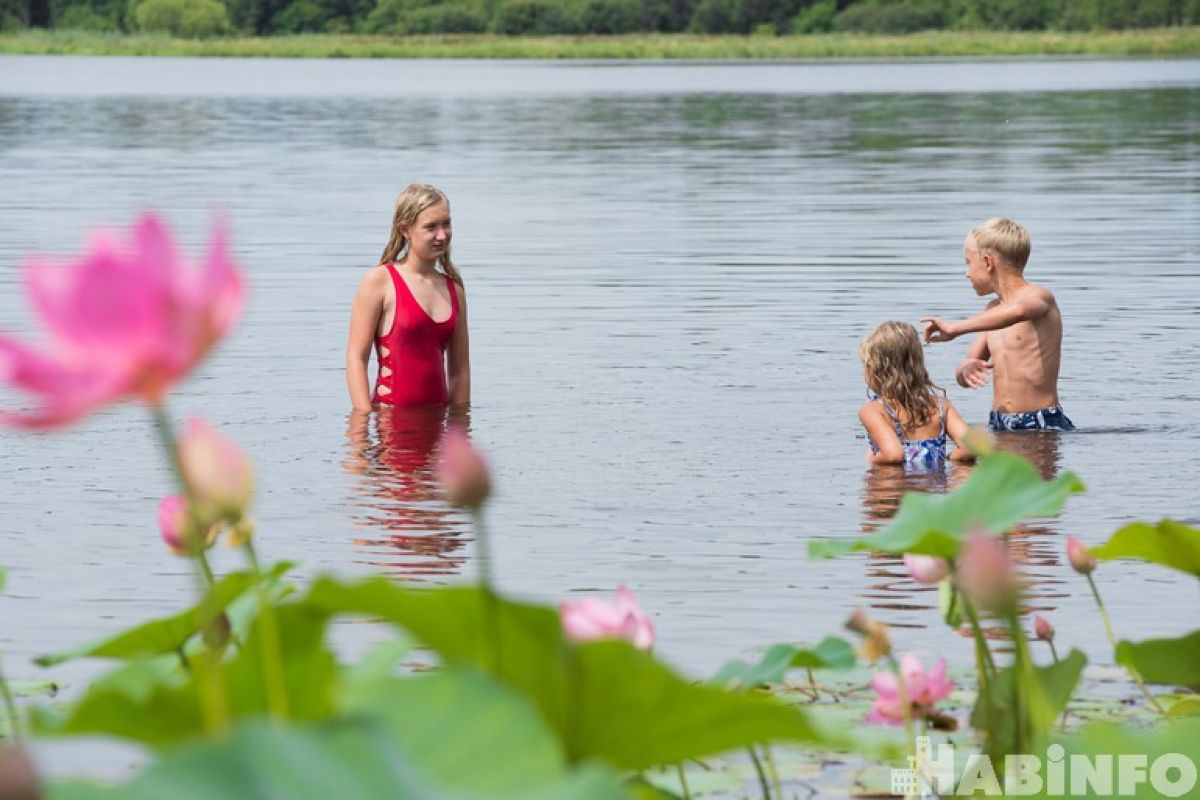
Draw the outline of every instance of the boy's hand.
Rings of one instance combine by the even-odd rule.
[[[991,363],[977,358],[968,358],[961,363],[956,371],[956,379],[959,385],[965,388],[981,388],[987,384],[990,370],[994,367]]]
[[[922,318],[920,321],[926,325],[923,333],[925,343],[937,342],[949,342],[956,338],[959,334],[954,331],[953,324],[937,318]]]

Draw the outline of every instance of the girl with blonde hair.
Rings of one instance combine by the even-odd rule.
[[[450,204],[444,193],[430,185],[413,183],[406,187],[397,199],[388,242],[377,266],[368,270],[359,284],[352,306],[346,361],[346,377],[351,402],[356,411],[369,411],[378,406],[408,406],[430,404],[464,405],[470,401],[470,371],[466,300],[462,277],[450,256],[451,227]],[[369,386],[368,365],[373,348],[379,365],[373,391]]]
[[[956,461],[970,461],[972,456],[961,442],[968,428],[941,388],[931,381],[925,366],[921,344],[915,327],[905,322],[888,321],[880,325],[863,339],[858,350],[870,399],[859,411],[859,418],[866,430],[869,447],[868,462],[875,464],[902,464],[920,467],[941,466],[947,457],[947,437],[957,446],[948,457]]]

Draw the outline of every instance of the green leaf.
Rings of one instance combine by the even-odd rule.
[[[1002,756],[1013,753],[1036,753],[1049,736],[1058,716],[1069,702],[1086,663],[1086,657],[1079,650],[1073,650],[1060,662],[1043,667],[1029,665],[1018,675],[1019,666],[1011,666],[998,671],[990,682],[980,691],[970,717],[971,726],[985,734],[985,751],[998,765]]]
[[[738,660],[731,661],[722,667],[709,683],[720,687],[750,689],[771,684],[781,684],[787,672],[794,668],[814,668],[848,669],[853,667],[857,660],[853,647],[846,640],[831,636],[824,638],[816,647],[806,648],[785,644],[774,644],[757,663],[751,664]]]
[[[460,790],[516,792],[555,780],[566,772],[563,750],[530,704],[523,698],[478,673],[454,668],[446,671],[403,679],[387,677],[371,683],[362,683],[344,692],[341,705],[345,713],[374,716],[383,720],[389,731],[433,780],[444,786]]]
[[[198,735],[204,731],[197,671],[179,671],[176,656],[162,656],[124,664],[91,684],[83,696],[63,714],[42,710],[33,715],[35,729],[46,735],[104,734],[155,746],[172,744]],[[308,607],[293,604],[274,607],[279,636],[285,656],[282,660],[283,682],[292,720],[313,721],[329,718],[338,670],[333,656],[323,643],[328,617]],[[268,706],[260,638],[255,625],[235,657],[219,669],[230,713],[235,717],[267,714]]]
[[[0,568],[0,593],[4,592],[6,588],[6,571],[2,568]]]
[[[240,725],[224,742],[199,741],[178,750],[158,761],[127,785],[104,792],[92,784],[64,783],[51,786],[49,800],[99,800],[116,797],[125,800],[213,800],[259,800],[276,797],[291,800],[327,800],[331,798],[409,798],[449,800],[556,800],[604,800],[627,798],[615,773],[592,764],[517,794],[499,791],[454,791],[429,776],[411,753],[381,726],[366,719],[309,729],[280,729],[258,722]],[[454,736],[439,742],[453,749]],[[465,761],[459,766],[466,772],[476,767]],[[458,718],[458,726],[469,724],[469,719]]]
[[[1156,525],[1139,522],[1127,525],[1115,532],[1106,544],[1089,550],[1097,559],[1106,560],[1121,558],[1135,558],[1169,567],[1200,578],[1200,530],[1165,518]]]
[[[648,655],[621,641],[603,641],[574,646],[564,640],[558,614],[549,608],[518,603],[494,596],[489,607],[484,590],[466,587],[417,590],[403,588],[386,579],[372,579],[349,585],[327,578],[315,582],[305,602],[330,613],[355,613],[384,618],[402,626],[439,654],[446,664],[478,667],[531,701],[563,744],[570,759],[603,758],[620,767],[634,769],[696,757],[771,739],[823,741],[836,739],[812,726],[802,709],[787,707],[771,698],[724,691],[686,681]]]
[[[1166,713],[1168,717],[1185,716],[1193,716],[1200,715],[1200,695],[1187,696],[1175,702],[1167,709]]]
[[[1181,757],[1189,759],[1193,766],[1200,766],[1200,718],[1182,718],[1168,721],[1153,729],[1119,725],[1112,723],[1092,723],[1073,735],[1058,737],[1054,740],[1064,748],[1065,754],[1059,763],[1064,769],[1065,786],[1061,788],[1046,780],[1039,793],[1031,796],[1060,798],[1069,793],[1073,797],[1129,797],[1141,800],[1160,800],[1168,796],[1194,797],[1196,786],[1188,793],[1186,785],[1175,787],[1176,794],[1168,795],[1157,790],[1149,777],[1155,772],[1154,763],[1165,755],[1175,762]],[[1131,756],[1145,757],[1144,762],[1139,757],[1134,763],[1145,763],[1140,780],[1131,780],[1131,791],[1123,791],[1120,779],[1122,758]],[[1079,780],[1079,792],[1072,787],[1079,776],[1075,772],[1087,769],[1078,762],[1100,767],[1098,779],[1093,779]],[[1169,770],[1168,780],[1178,780],[1180,775],[1177,769]],[[1134,776],[1138,770],[1126,770]],[[1160,762],[1160,769],[1167,762]],[[1042,775],[1047,775],[1043,766]]]
[[[1185,686],[1194,690],[1200,690],[1200,629],[1185,636],[1174,639],[1151,639],[1136,643],[1124,640],[1117,644],[1116,659],[1119,664],[1135,669],[1147,682],[1153,683]]]
[[[141,624],[108,638],[62,653],[38,657],[33,661],[40,666],[49,667],[75,658],[92,657],[131,660],[178,652],[200,631],[203,617],[200,603],[179,613]],[[225,576],[210,590],[211,604],[207,613],[222,612],[254,586],[253,576],[245,572],[235,572]],[[273,583],[291,567],[290,563],[285,562],[276,565],[264,578]]]
[[[1056,515],[1069,496],[1084,489],[1082,482],[1072,473],[1066,471],[1052,482],[1044,482],[1034,467],[1023,458],[1009,453],[998,452],[981,459],[965,482],[954,492],[944,495],[907,492],[893,520],[875,535],[851,539],[814,541],[809,544],[809,558],[829,557],[862,550],[898,554],[913,553],[953,559],[967,533],[977,527],[995,535],[1005,532],[1024,519]]]

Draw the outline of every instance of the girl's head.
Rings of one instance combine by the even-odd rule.
[[[937,388],[928,375],[917,330],[906,322],[890,321],[878,326],[861,341],[858,352],[863,365],[865,382],[872,392],[902,410],[907,424],[912,427],[918,427],[929,421],[937,408],[932,391]]]
[[[388,242],[381,256],[380,264],[393,263],[408,251],[416,241],[423,250],[427,243],[425,239],[432,238],[432,233],[436,228],[443,231],[436,235],[445,242],[442,249],[421,255],[435,255],[443,271],[457,283],[463,285],[462,276],[453,263],[450,255],[449,202],[444,193],[435,187],[427,184],[413,183],[404,188],[397,199]],[[427,227],[431,235],[425,235]]]

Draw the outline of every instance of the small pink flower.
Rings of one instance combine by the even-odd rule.
[[[906,553],[903,557],[903,561],[911,577],[918,583],[926,585],[933,585],[938,583],[949,574],[949,566],[946,560],[938,557]]]
[[[969,535],[960,552],[958,559],[957,582],[964,595],[977,607],[996,612],[1006,612],[1017,600],[1019,588],[1004,542],[985,533],[977,532]]]
[[[1034,631],[1037,639],[1047,641],[1052,641],[1055,635],[1055,630],[1051,623],[1040,615],[1034,616]]]
[[[1081,540],[1073,536],[1068,536],[1066,546],[1068,560],[1075,571],[1084,575],[1090,574],[1096,568],[1097,562],[1095,558]]]
[[[202,420],[194,418],[188,421],[178,441],[178,451],[183,474],[197,507],[198,515],[204,525],[223,520],[235,523],[241,519],[249,503],[253,486],[252,470],[245,456],[232,441],[218,433]]]
[[[10,336],[0,335],[0,381],[36,398],[34,409],[20,411],[0,410],[0,423],[26,428],[50,428],[66,425],[107,404],[130,398],[158,406],[167,388],[188,374],[228,330],[241,309],[243,283],[230,255],[222,226],[215,229],[203,267],[186,269],[164,224],[153,214],[145,214],[126,239],[101,230],[93,236],[88,251],[72,264],[41,258],[28,258],[24,268],[25,292],[50,340],[40,351]]]
[[[438,477],[451,503],[468,508],[478,508],[486,501],[491,491],[490,473],[486,462],[479,451],[473,446],[466,432],[460,426],[452,426],[443,437],[441,445],[441,455],[438,470]]]
[[[186,500],[182,496],[176,495],[169,495],[162,498],[159,505],[158,517],[161,537],[171,551],[177,556],[188,556],[192,554],[192,549],[186,541],[186,533],[188,521]]]
[[[914,719],[928,718],[935,714],[935,704],[949,695],[955,685],[946,677],[946,662],[941,658],[927,673],[917,657],[911,653],[905,653],[900,662],[900,670]],[[867,719],[869,723],[902,724],[904,720],[904,708],[900,693],[899,680],[894,672],[884,671],[875,674],[869,684],[877,695]]]
[[[612,603],[589,597],[560,603],[560,614],[564,630],[569,639],[580,642],[606,638],[620,638],[629,641],[638,649],[648,650],[654,643],[654,629],[650,619],[637,602],[633,594],[625,586],[619,586],[616,591],[616,602]]]

